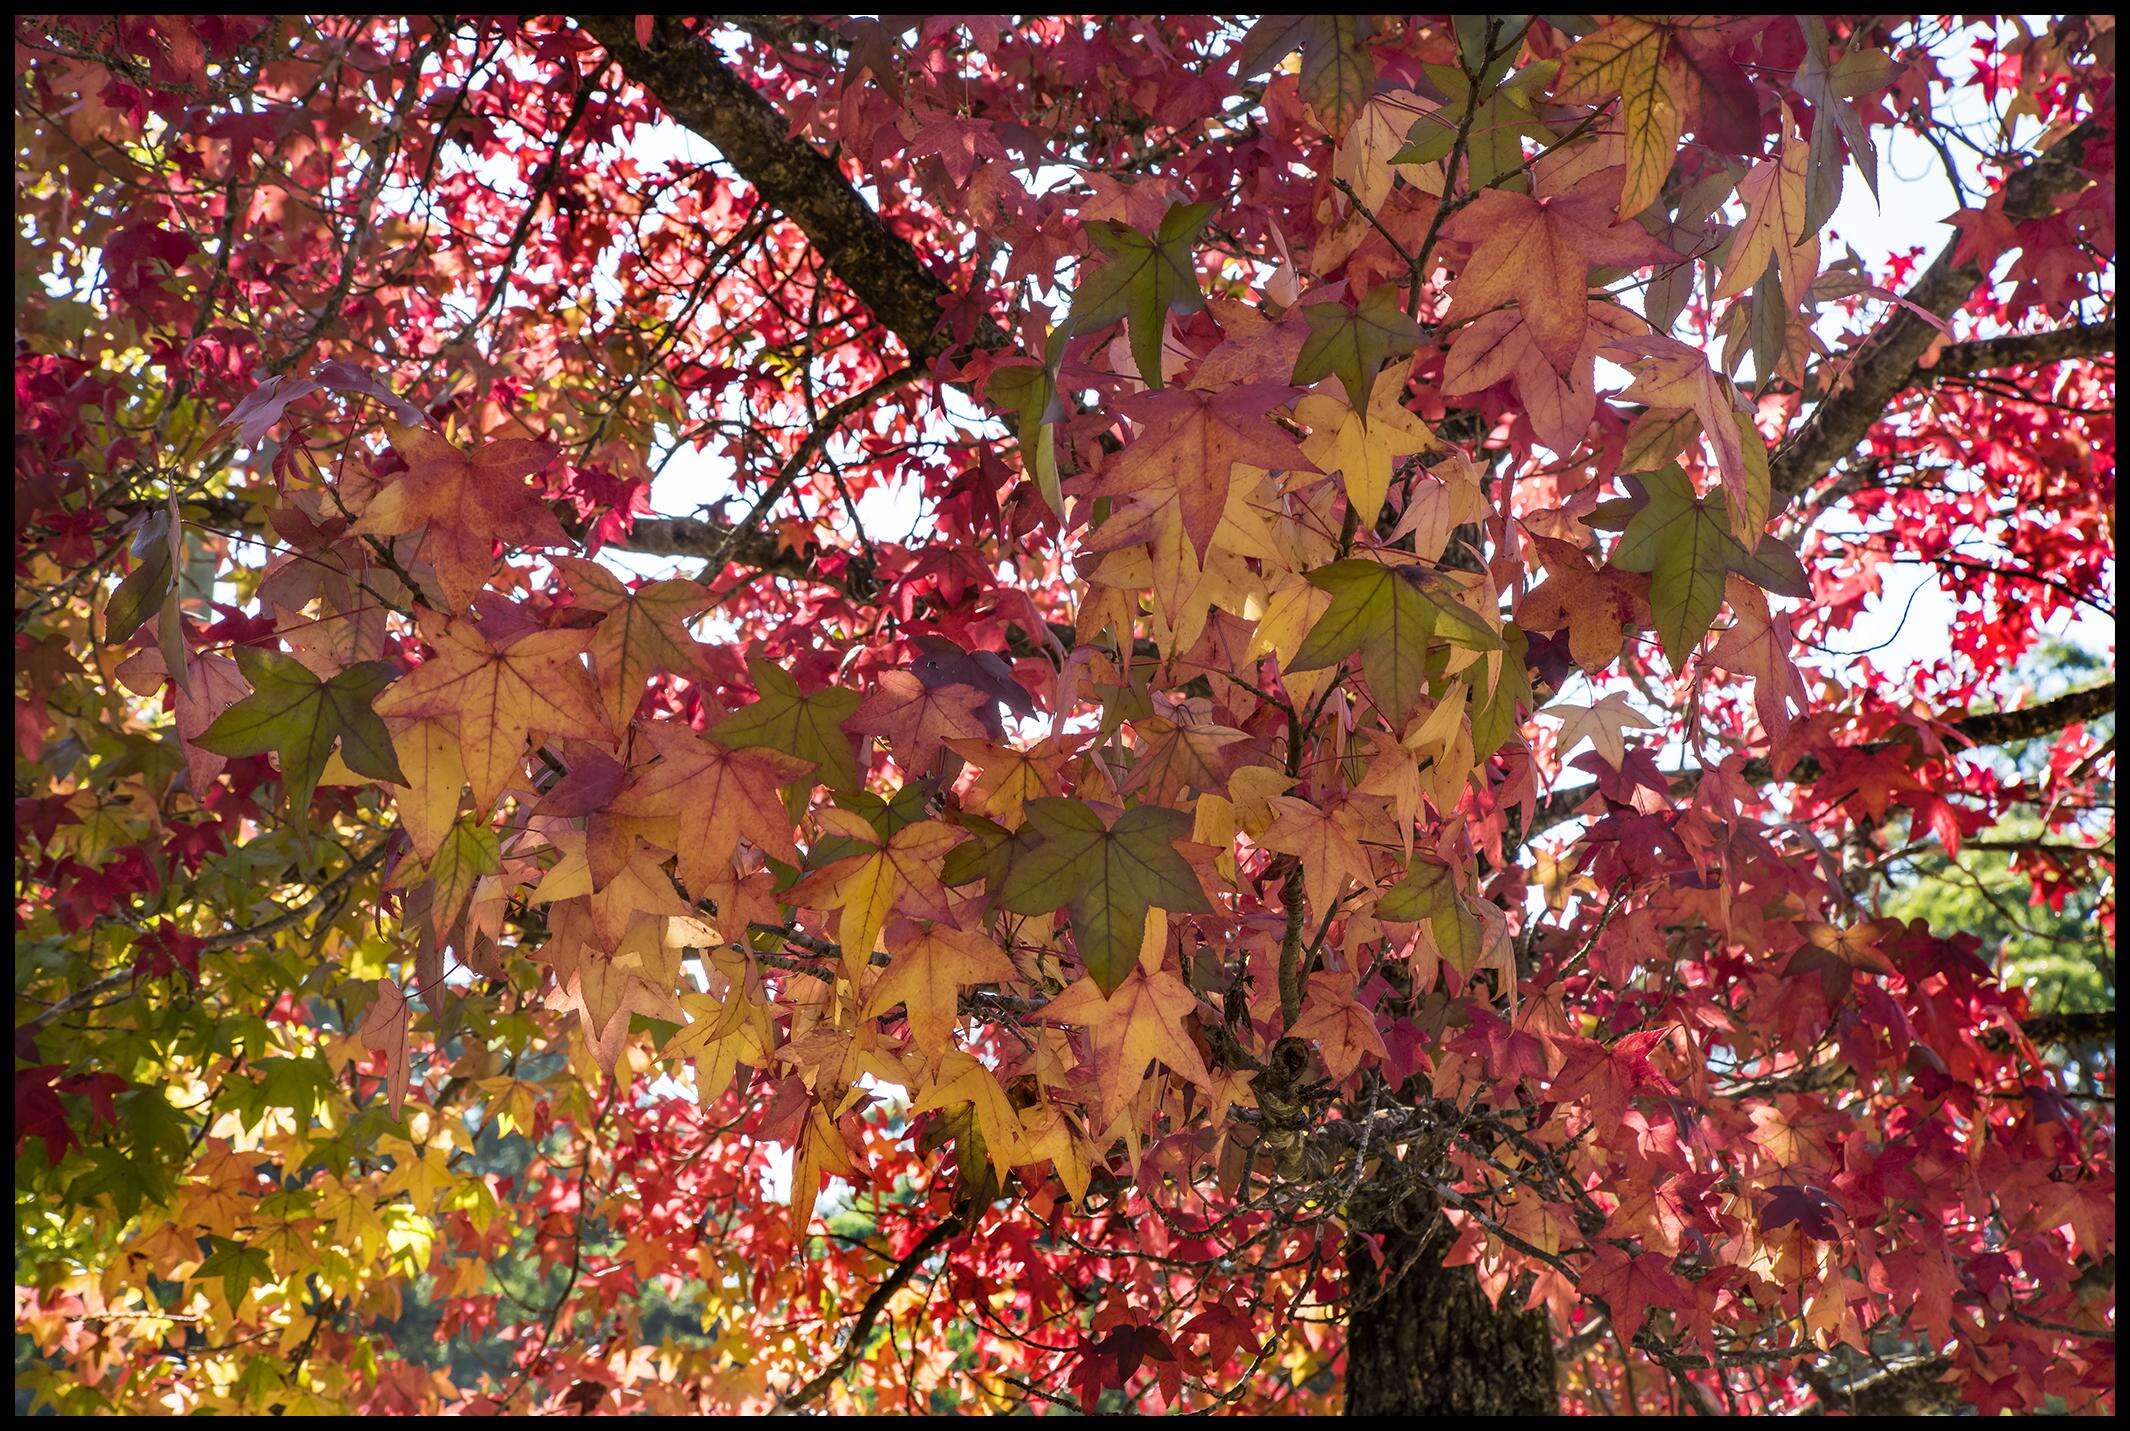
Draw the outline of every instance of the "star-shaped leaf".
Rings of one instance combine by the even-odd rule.
[[[792,674],[756,657],[750,657],[747,669],[761,699],[725,717],[711,732],[716,738],[734,749],[761,748],[777,750],[815,763],[821,779],[837,790],[856,790],[859,780],[853,739],[842,727],[863,702],[858,692],[831,686],[805,694]]]
[[[1107,820],[1099,810],[1075,800],[1048,797],[1026,804],[1027,823],[1009,851],[1006,875],[993,892],[1001,909],[1034,916],[1068,907],[1077,949],[1090,975],[1104,992],[1114,991],[1136,965],[1150,908],[1205,914],[1213,912],[1196,875],[1175,844],[1189,838],[1193,817],[1183,810],[1143,804]]]
[[[1203,305],[1192,248],[1214,210],[1213,204],[1172,205],[1151,237],[1114,220],[1093,220],[1085,226],[1088,236],[1108,257],[1080,283],[1067,324],[1076,333],[1094,332],[1121,318],[1126,321],[1133,358],[1145,383],[1155,389],[1161,385],[1160,361],[1163,331],[1169,313],[1192,313]]]
[[[359,535],[395,536],[425,527],[421,550],[434,569],[443,594],[458,608],[468,607],[487,580],[495,563],[496,543],[522,547],[562,546],[567,538],[537,492],[524,481],[547,466],[555,454],[544,444],[520,438],[499,439],[465,453],[428,428],[402,426],[387,420],[386,432],[408,468],[370,501],[352,531]]]
[[[238,647],[235,658],[253,692],[225,710],[196,739],[200,748],[231,758],[275,752],[279,758],[284,788],[298,817],[305,810],[337,741],[345,764],[354,772],[401,785],[407,781],[396,760],[391,736],[378,715],[379,693],[393,680],[394,668],[387,662],[364,662],[324,681],[291,656],[257,647]]]
[[[1371,290],[1356,307],[1332,300],[1309,303],[1301,309],[1311,329],[1298,357],[1291,380],[1295,386],[1309,387],[1328,375],[1336,374],[1344,387],[1350,409],[1366,410],[1376,377],[1389,360],[1414,353],[1425,333],[1419,325],[1399,308],[1400,288],[1386,283]]]

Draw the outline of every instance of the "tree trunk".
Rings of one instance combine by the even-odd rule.
[[[1445,1267],[1442,1261],[1455,1235],[1432,1195],[1409,1191],[1386,1207],[1363,1198],[1364,1223],[1347,1242],[1348,1283],[1345,1412],[1350,1415],[1469,1414],[1556,1414],[1555,1357],[1549,1320],[1543,1310],[1496,1310],[1469,1267]],[[1380,1264],[1359,1235],[1360,1230],[1383,1235]]]

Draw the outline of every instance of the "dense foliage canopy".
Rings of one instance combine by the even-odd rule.
[[[68,1410],[1489,1409],[2113,1408],[2114,32],[2106,19],[1475,17],[301,20],[202,16],[16,20],[16,1371],[27,1402]],[[1942,162],[1958,211],[1919,212],[1889,158]],[[1902,243],[1883,264],[1838,236],[1875,196]]]

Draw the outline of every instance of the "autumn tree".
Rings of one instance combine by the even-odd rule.
[[[29,1401],[67,1411],[1010,1409],[1700,1410],[2113,1409],[2114,30],[2106,19],[1495,17],[279,20],[206,16],[16,20],[16,1373]],[[1991,929],[1912,918],[1980,850],[1988,900],[2056,911],[2089,1001],[2037,1009]],[[2037,693],[2029,653],[2068,638],[2093,669]],[[1894,153],[1941,168],[1955,211],[1920,211]],[[1839,232],[1871,205],[1902,237],[1883,263]],[[1915,631],[1894,607],[1920,576],[1941,615]]]

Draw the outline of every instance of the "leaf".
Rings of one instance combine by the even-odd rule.
[[[1580,40],[1563,58],[1555,97],[1598,101],[1613,93],[1621,97],[1620,117],[1627,141],[1627,171],[1616,213],[1623,219],[1641,211],[1657,198],[1676,160],[1687,117],[1699,94],[1694,70],[1678,55],[1669,27],[1649,19],[1625,16],[1612,18],[1599,31]]]
[[[1731,534],[1723,513],[1697,495],[1684,470],[1673,464],[1625,481],[1646,499],[1635,509],[1609,559],[1619,570],[1651,573],[1650,610],[1666,655],[1676,669],[1683,669],[1721,607],[1724,574],[1746,556]]]
[[[408,1037],[411,1006],[400,986],[388,979],[376,980],[376,994],[354,1034],[356,1042],[366,1050],[383,1050],[387,1061],[387,1083],[390,1114],[395,1121],[400,1117],[411,1077]]]
[[[735,749],[674,722],[657,722],[638,729],[639,750],[658,756],[655,763],[632,767],[625,782],[602,813],[628,833],[678,856],[677,873],[689,892],[698,895],[732,872],[732,862],[742,838],[765,854],[791,865],[799,860],[781,791],[810,775],[816,767],[808,760],[771,749]],[[594,867],[594,880],[603,884],[606,870]]]
[[[1616,769],[1622,768],[1626,758],[1624,734],[1629,729],[1654,729],[1655,724],[1633,708],[1624,692],[1613,691],[1590,706],[1559,704],[1547,707],[1546,712],[1562,720],[1555,751],[1563,761],[1585,739],[1590,740],[1598,756]]]
[[[1375,31],[1374,19],[1361,15],[1319,14],[1299,16],[1267,16],[1260,19],[1234,48],[1238,78],[1246,78],[1272,67],[1287,55],[1300,49],[1299,91],[1331,135],[1342,136],[1374,88],[1377,71],[1366,44]]]
[[[423,528],[421,550],[434,569],[444,596],[458,608],[468,607],[493,570],[497,542],[516,547],[559,547],[568,542],[557,521],[525,479],[541,471],[553,460],[553,449],[527,439],[505,438],[464,453],[433,431],[386,421],[386,431],[408,468],[370,501],[352,530],[355,535],[395,536]]]
[[[424,629],[434,653],[377,699],[378,714],[393,718],[429,717],[454,722],[462,762],[478,812],[492,810],[507,786],[520,775],[527,741],[533,733],[604,737],[607,733],[594,686],[579,657],[585,646],[584,632],[535,629],[511,632],[500,626],[485,628],[467,620],[447,618]]]
[[[1634,225],[1616,222],[1600,197],[1584,190],[1542,198],[1497,189],[1484,191],[1443,225],[1443,236],[1475,247],[1452,291],[1451,320],[1476,318],[1513,300],[1538,350],[1558,372],[1567,373],[1580,359],[1589,322],[1589,277],[1592,266],[1638,267],[1681,257]]]
[[[1216,393],[1188,387],[1143,395],[1126,404],[1123,411],[1140,425],[1137,434],[1079,488],[1089,497],[1131,497],[1174,490],[1182,528],[1202,563],[1228,506],[1232,471],[1238,463],[1279,470],[1307,470],[1309,461],[1290,436],[1265,414],[1289,401],[1290,389],[1274,382],[1233,386]]]
[[[1429,646],[1436,637],[1475,650],[1498,649],[1498,638],[1472,613],[1454,601],[1439,601],[1422,586],[1430,578],[1420,569],[1351,558],[1309,572],[1308,581],[1333,595],[1331,605],[1320,616],[1287,669],[1303,671],[1334,665],[1353,652],[1360,652],[1363,672],[1379,701],[1400,725],[1409,716],[1427,686]]]
[[[1009,958],[986,936],[943,923],[915,924],[899,937],[890,936],[891,963],[869,993],[866,1003],[867,1016],[879,1016],[902,1003],[917,1048],[933,1059],[950,1048],[949,1035],[958,1015],[959,990],[974,984],[1010,982],[1019,976]]]
[[[842,728],[864,699],[856,691],[830,687],[804,694],[793,675],[757,657],[750,656],[747,669],[761,699],[723,718],[710,733],[734,749],[761,748],[776,750],[813,762],[821,779],[834,789],[851,791],[859,786],[854,739]]]
[[[1181,810],[1143,804],[1107,820],[1097,809],[1076,800],[1048,797],[1027,803],[1022,834],[1009,849],[1006,874],[993,891],[998,906],[1014,913],[1039,916],[1067,906],[1078,955],[1098,987],[1106,993],[1116,990],[1137,964],[1149,908],[1204,914],[1213,912],[1197,877],[1175,845],[1189,838],[1192,816]]]
[[[364,662],[324,682],[291,656],[248,645],[237,649],[236,660],[254,692],[225,710],[196,740],[201,748],[232,758],[275,752],[291,808],[301,818],[336,743],[348,768],[363,775],[404,785],[390,735],[374,708],[395,671],[388,662]]]
[[[1015,432],[1024,469],[1034,481],[1052,512],[1062,515],[1064,510],[1053,423],[1062,413],[1053,373],[1042,364],[1020,364],[995,368],[986,383],[986,394],[995,405],[1016,415]]]
[[[117,586],[105,608],[104,639],[113,646],[127,639],[154,613],[161,608],[172,589],[173,578],[181,556],[181,538],[168,510],[158,509],[148,514],[131,541],[130,550],[136,564]]]
[[[1203,306],[1192,249],[1213,211],[1214,204],[1171,205],[1154,236],[1145,235],[1115,220],[1093,220],[1084,225],[1089,239],[1109,257],[1101,266],[1080,282],[1066,326],[1074,333],[1092,333],[1121,318],[1126,321],[1134,361],[1148,388],[1160,388],[1163,330],[1169,313],[1193,313]]]
[[[1016,1162],[1021,1161],[1021,1122],[994,1073],[979,1060],[958,1050],[946,1053],[935,1079],[923,1087],[911,1104],[912,1115],[967,1104],[997,1181],[1002,1185]]]
[[[1384,1060],[1390,1056],[1376,1025],[1374,1012],[1355,1001],[1353,973],[1324,970],[1309,975],[1302,1014],[1288,1034],[1314,1046],[1333,1080],[1341,1083],[1358,1068],[1364,1056]]]
[[[429,863],[426,873],[434,885],[430,915],[439,937],[448,937],[462,906],[481,876],[497,874],[502,866],[497,833],[484,821],[465,820],[454,824],[441,843],[434,858]]]
[[[1778,156],[1757,162],[1738,187],[1738,196],[1748,212],[1735,231],[1728,258],[1713,296],[1716,301],[1733,297],[1761,279],[1772,263],[1779,269],[1782,290],[1802,297],[1818,275],[1808,258],[1817,252],[1817,230],[1806,221],[1806,188],[1807,144],[1785,123]]]
[[[883,841],[863,819],[847,811],[831,810],[828,821],[831,831],[849,838],[857,851],[831,860],[796,885],[785,896],[790,903],[841,910],[836,934],[846,968],[855,980],[873,952],[890,914],[897,910],[936,920],[948,917],[939,864],[962,837],[954,827],[932,819],[906,825]]]
[[[603,566],[581,558],[554,556],[549,560],[569,577],[579,604],[603,614],[588,646],[600,687],[602,709],[612,730],[625,730],[641,702],[647,678],[656,669],[696,678],[706,676],[698,644],[686,629],[688,620],[713,603],[711,592],[697,581],[677,579],[652,582],[631,592]]]
[[[1311,428],[1311,437],[1303,443],[1302,452],[1319,470],[1341,473],[1350,504],[1358,517],[1360,531],[1374,531],[1398,459],[1442,447],[1426,426],[1403,406],[1404,374],[1388,369],[1377,377],[1367,410],[1363,413],[1324,395],[1310,394],[1297,405],[1297,417]]]
[[[1307,387],[1335,373],[1345,389],[1350,409],[1366,410],[1377,374],[1393,358],[1413,354],[1424,336],[1422,328],[1398,307],[1399,290],[1390,285],[1378,285],[1355,307],[1330,299],[1307,304],[1302,309],[1310,330],[1296,361],[1291,380],[1295,386]]]
[[[1082,979],[1051,1000],[1044,1011],[1051,1018],[1087,1030],[1099,1099],[1093,1126],[1108,1129],[1144,1083],[1149,1066],[1158,1060],[1180,1076],[1207,1087],[1212,1079],[1183,1024],[1196,1005],[1191,993],[1173,973],[1165,969],[1150,974],[1135,966],[1106,992],[1093,977]]]
[[[885,737],[899,769],[913,779],[930,773],[945,743],[982,736],[985,728],[975,713],[990,700],[985,694],[961,683],[930,687],[912,672],[891,670],[880,673],[877,686],[847,719],[846,728],[854,732]]]

